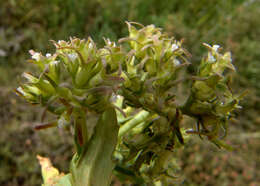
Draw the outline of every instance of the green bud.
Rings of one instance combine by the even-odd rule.
[[[102,71],[100,71],[90,79],[88,84],[89,84],[90,87],[93,87],[101,85],[103,81],[104,77],[104,72]]]
[[[212,105],[210,103],[206,102],[204,102],[197,100],[198,101],[194,101],[190,107],[189,109],[191,113],[195,115],[208,114],[212,112]]]
[[[25,90],[21,86],[19,87],[15,90],[18,95],[24,97],[28,102],[33,103],[38,103],[37,100],[36,96],[30,93]]]
[[[78,87],[89,87],[89,85],[87,84],[89,80],[99,72],[102,68],[103,67],[101,61],[97,61],[99,62],[91,62],[79,68],[78,72],[77,73],[75,78],[75,82]]]
[[[192,91],[193,92],[194,92],[196,98],[201,101],[206,101],[210,100],[214,98],[216,94],[214,90],[215,89],[213,89],[207,85],[207,83],[203,81],[197,81],[193,84]]]
[[[39,79],[35,77],[28,73],[23,73],[23,77],[25,77],[29,82],[30,86],[26,86],[23,88],[27,88],[27,89],[29,92],[37,94],[39,97],[39,95],[43,95],[44,97],[53,95],[55,94],[55,90],[53,86],[49,83],[50,82],[41,78]]]
[[[75,84],[79,87],[83,87],[88,81],[90,77],[89,75],[92,67],[94,65],[92,64],[88,63],[90,64],[88,64],[84,67],[79,67],[77,73],[75,77]]]
[[[57,96],[58,94],[60,98],[65,98],[63,99],[71,100],[72,98],[72,94],[69,88],[63,87],[57,87],[56,90]]]
[[[59,84],[60,76],[60,65],[59,63],[61,62],[57,61],[54,61],[50,62],[48,66],[48,70],[47,75],[57,84]]]

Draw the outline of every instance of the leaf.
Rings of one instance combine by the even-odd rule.
[[[107,186],[110,184],[112,171],[114,169],[115,163],[112,158],[113,153],[115,149],[117,143],[118,133],[118,127],[115,109],[113,107],[109,107],[102,113],[96,125],[94,133],[88,143],[84,147],[83,151],[79,158],[77,154],[73,157],[70,168],[72,176],[72,181],[74,185],[79,186]]]
[[[39,155],[37,155],[37,158],[41,166],[43,181],[43,182],[42,186],[71,186],[71,180],[70,182],[71,176],[70,174],[66,175],[63,174],[65,173],[60,173],[58,169],[52,166],[52,164],[49,158],[42,157]]]

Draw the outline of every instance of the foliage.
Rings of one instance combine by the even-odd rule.
[[[174,157],[172,151],[184,143],[181,124],[184,114],[197,119],[197,129],[186,132],[205,136],[219,147],[230,149],[230,147],[221,140],[220,131],[224,130],[224,138],[227,132],[228,120],[232,117],[231,112],[238,107],[238,103],[242,96],[234,96],[229,86],[229,79],[223,75],[226,68],[235,69],[231,62],[231,56],[229,52],[223,54],[219,53],[219,45],[205,45],[208,49],[208,56],[202,59],[196,76],[191,77],[185,73],[181,80],[178,72],[190,64],[186,57],[188,54],[179,41],[171,38],[153,25],[145,26],[135,23],[128,23],[129,37],[120,39],[118,43],[105,39],[106,45],[99,50],[91,39],[81,40],[72,37],[69,42],[62,41],[54,42],[57,51],[53,54],[48,53],[44,56],[40,53],[31,50],[32,60],[28,60],[37,66],[41,74],[37,77],[29,73],[24,73],[23,77],[28,81],[16,89],[17,94],[25,98],[29,103],[41,105],[47,111],[57,115],[57,120],[35,127],[41,129],[57,126],[67,129],[72,128],[74,132],[75,143],[77,151],[71,162],[70,173],[64,177],[57,179],[58,173],[55,169],[53,174],[44,175],[46,185],[63,185],[68,182],[72,185],[109,185],[111,174],[114,168],[117,175],[123,182],[127,180],[137,184],[155,184],[155,182],[168,185],[174,177],[171,162]],[[192,81],[190,94],[183,106],[176,103],[176,86],[186,80]],[[100,115],[92,135],[89,137],[87,114],[93,117],[93,112]],[[141,28],[137,29],[133,24],[137,24]],[[118,110],[117,117],[114,109]],[[121,45],[121,43],[128,43],[128,45]]]
[[[259,45],[259,10],[259,2],[254,0],[192,1],[188,0],[182,1],[169,0],[163,1],[150,1],[130,0],[122,1],[114,0],[102,2],[94,0],[66,1],[41,1],[8,0],[0,2],[0,31],[0,72],[1,76],[0,81],[1,86],[0,93],[0,109],[1,133],[0,142],[1,146],[0,153],[1,158],[0,169],[0,184],[7,185],[36,185],[41,182],[39,168],[35,159],[36,153],[48,155],[59,169],[67,173],[68,161],[71,157],[71,142],[64,131],[46,130],[34,133],[31,126],[37,124],[40,119],[38,114],[41,110],[26,105],[19,99],[12,94],[12,90],[21,72],[31,70],[31,66],[21,62],[28,58],[27,51],[32,48],[46,52],[50,47],[50,39],[58,40],[74,36],[85,38],[90,35],[100,46],[102,42],[102,36],[109,37],[114,40],[125,35],[127,31],[124,24],[124,20],[133,20],[148,24],[154,23],[158,26],[165,28],[167,32],[179,39],[185,39],[183,44],[192,54],[191,62],[198,63],[205,50],[201,43],[219,44],[233,53],[232,58],[237,70],[233,84],[235,90],[248,89],[250,93],[241,104],[244,109],[235,113],[239,120],[232,120],[230,132],[232,137],[229,142],[243,147],[229,154],[230,160],[219,164],[222,170],[217,174],[213,173],[215,161],[211,154],[222,157],[222,153],[213,148],[213,152],[206,149],[202,143],[200,149],[191,146],[178,155],[182,159],[187,182],[191,185],[236,185],[235,181],[240,180],[238,184],[245,185],[256,183],[257,177],[253,175],[259,172],[255,165],[259,162],[257,154],[259,144],[253,134],[248,134],[248,138],[239,138],[244,131],[255,133],[259,130],[259,77]],[[241,173],[245,170],[249,170],[254,173],[251,178],[247,178]],[[216,181],[213,183],[200,175],[202,171]],[[195,74],[197,65],[187,67],[189,71]],[[196,153],[196,159],[202,158],[203,161],[195,162],[192,153]],[[182,96],[182,87],[178,87],[180,101]],[[230,164],[235,158],[239,159],[238,163]],[[233,178],[233,172],[237,173],[237,177]],[[188,127],[185,121],[183,126]]]

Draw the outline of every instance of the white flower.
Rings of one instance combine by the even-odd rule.
[[[217,60],[215,58],[210,52],[208,56],[208,61],[213,63],[214,62]]]
[[[220,45],[213,45],[213,47],[212,47],[215,52],[217,52],[220,47]]]
[[[70,53],[72,54],[68,54],[69,59],[73,62],[73,60],[74,62],[77,57],[77,54],[75,53]]]
[[[57,60],[53,61],[50,63],[53,65],[58,65],[59,61],[55,61]]]
[[[39,61],[41,56],[41,54],[37,52],[36,52],[32,55],[32,59],[36,59],[34,60]]]
[[[46,55],[47,58],[51,57],[51,55],[52,54],[48,53]]]
[[[115,42],[111,42],[109,38],[107,41],[107,44],[111,46],[112,45],[113,47],[117,47],[116,46]]]
[[[90,41],[88,48],[89,46],[89,49],[92,49],[93,47],[93,45]]]
[[[187,128],[189,129],[186,129],[186,132],[190,133],[188,132],[193,132],[195,131],[191,128]]]
[[[123,97],[119,95],[116,95],[117,100],[118,99],[122,99]]]
[[[179,60],[175,58],[174,61],[173,61],[175,66],[179,66],[181,64]]]
[[[65,41],[62,40],[58,40],[58,44],[60,45]]]
[[[172,53],[173,52],[179,48],[180,47],[176,44],[172,44],[171,49]]]
[[[20,86],[19,88],[18,86],[17,91],[23,95],[24,97],[25,93],[24,91]]]
[[[112,44],[110,40],[108,38],[107,42],[108,40],[108,45],[111,45]]]
[[[58,121],[58,128],[63,128],[67,125],[69,124],[69,120],[68,122],[63,116],[61,116]]]

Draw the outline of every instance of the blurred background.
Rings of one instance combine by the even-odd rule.
[[[184,46],[192,55],[190,61],[196,65],[206,51],[201,43],[220,44],[225,50],[230,50],[233,55],[233,62],[237,69],[237,74],[233,74],[233,90],[238,93],[249,89],[249,93],[241,103],[244,108],[236,113],[236,119],[231,120],[229,135],[226,141],[236,147],[236,151],[230,152],[218,149],[213,145],[194,136],[185,149],[179,150],[176,154],[182,177],[184,181],[178,185],[197,186],[255,186],[260,185],[260,89],[260,0],[254,0],[152,0],[57,0],[0,0],[0,7],[0,185],[7,186],[29,186],[40,185],[41,181],[40,167],[36,159],[37,154],[50,157],[55,166],[67,173],[73,149],[72,138],[70,134],[54,129],[36,132],[33,128],[40,120],[42,110],[37,107],[33,107],[14,94],[14,90],[21,81],[21,73],[34,69],[26,60],[30,58],[28,50],[32,49],[46,53],[54,50],[50,40],[68,40],[71,35],[81,38],[86,38],[90,35],[101,47],[103,43],[103,37],[108,37],[114,40],[127,35],[126,20],[139,22],[145,25],[154,24],[176,38],[184,40]]]

